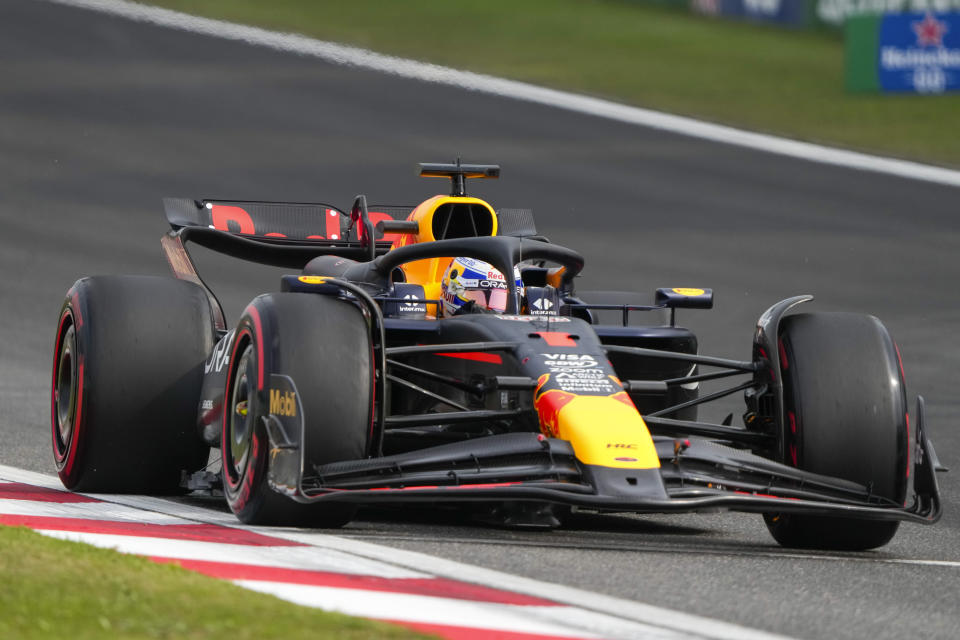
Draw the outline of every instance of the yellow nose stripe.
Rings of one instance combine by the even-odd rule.
[[[618,394],[611,396],[578,396],[566,403],[558,412],[558,437],[570,441],[577,457],[582,463],[609,467],[638,469],[659,468],[659,459],[647,426],[635,407],[617,398]]]

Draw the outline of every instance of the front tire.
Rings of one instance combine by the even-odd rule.
[[[367,454],[373,416],[373,366],[371,341],[363,316],[356,306],[332,297],[302,293],[263,294],[250,304],[238,324],[226,385],[225,406],[221,444],[225,498],[238,519],[248,524],[341,527],[354,518],[355,506],[343,503],[299,503],[269,487],[269,440],[263,420],[270,412],[269,398],[271,374],[283,375],[293,381],[305,429],[303,449],[305,471],[309,471],[313,465],[362,458]]]
[[[872,494],[902,506],[907,488],[908,438],[906,393],[897,348],[883,325],[873,316],[843,313],[795,314],[784,319],[780,329],[781,367],[784,387],[785,423],[781,437],[783,461],[804,470],[854,481],[870,488]],[[846,550],[863,550],[881,547],[890,541],[898,530],[899,521],[829,517],[800,514],[769,514],[764,517],[770,532],[781,545],[792,547]]]

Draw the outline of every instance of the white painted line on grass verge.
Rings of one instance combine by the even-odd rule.
[[[389,579],[410,579],[427,577],[428,573],[416,571],[341,551],[326,549],[322,557],[318,557],[314,547],[269,547],[133,536],[46,529],[37,529],[43,534],[55,538],[88,544],[101,548],[118,550],[124,553],[160,558],[241,564],[255,566],[295,569],[309,571],[333,572],[346,575],[375,575]]]
[[[89,9],[151,24],[317,58],[332,63],[377,71],[401,77],[450,86],[554,107],[575,112],[698,138],[840,167],[876,172],[951,186],[960,187],[960,171],[891,158],[882,157],[748,131],[689,118],[500,78],[382,54],[363,49],[319,40],[296,34],[284,33],[196,16],[122,0],[49,0],[60,4]]]

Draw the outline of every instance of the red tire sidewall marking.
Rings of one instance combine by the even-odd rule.
[[[792,399],[787,407],[786,387],[787,373],[789,366],[789,359],[782,335],[777,342],[777,347],[780,364],[780,373],[783,414],[787,422],[783,427],[782,431],[785,442],[783,449],[784,462],[796,468],[800,468],[800,444],[802,424],[798,424],[798,416]],[[771,378],[774,373],[771,369]]]
[[[234,340],[233,347],[229,361],[229,367],[225,385],[225,401],[222,421],[221,440],[221,454],[223,470],[223,478],[225,487],[231,495],[241,486],[245,473],[234,482],[232,475],[234,467],[232,459],[229,454],[229,444],[230,440],[229,421],[233,410],[232,404],[232,389],[238,366],[237,355],[240,345],[245,342],[244,338],[248,337],[252,340],[253,336],[248,327],[244,326],[241,320],[241,326],[237,331],[237,335]]]
[[[908,484],[910,477],[910,470],[912,459],[909,412],[909,404],[905,400],[904,405],[904,411],[906,439],[906,451],[907,459],[905,476]],[[893,343],[901,378],[901,385],[904,391],[906,387],[905,376],[900,349],[896,342]],[[904,505],[906,502],[906,495],[905,500]]]
[[[58,446],[59,436],[57,420],[57,404],[56,400],[57,384],[60,354],[64,333],[64,328],[65,324],[68,320],[72,320],[68,309],[64,309],[61,314],[58,324],[53,357],[51,391],[51,399],[50,403],[51,411],[52,442],[55,459],[59,465],[66,455],[62,455]]]
[[[239,492],[236,494],[232,504],[233,511],[237,513],[242,512],[247,506],[256,488],[255,484],[259,466],[260,442],[255,431],[251,437],[251,448],[246,469],[240,484]]]
[[[258,391],[263,391],[264,387],[264,352],[262,324],[258,310],[253,305],[249,305],[245,312],[254,328],[255,334],[255,343],[257,351],[258,378],[257,383],[257,387]]]
[[[52,446],[56,464],[62,478],[69,478],[73,471],[78,455],[80,436],[83,429],[82,415],[83,396],[84,362],[79,350],[79,314],[74,311],[74,304],[68,304],[61,315],[58,325],[57,336],[55,344],[51,391],[51,408]],[[59,360],[65,332],[72,325],[75,332],[75,356],[77,365],[77,379],[76,402],[71,433],[69,442],[63,443],[66,450],[61,450],[59,446],[60,436],[57,421],[57,400],[56,395]],[[76,302],[78,297],[74,294],[72,300]]]
[[[232,511],[239,513],[245,509],[256,491],[260,462],[260,440],[254,427],[251,437],[251,445],[245,468],[235,483],[231,473],[233,462],[228,456],[228,419],[233,408],[225,406],[221,439],[221,454],[223,465],[224,488]],[[251,304],[244,312],[234,343],[225,390],[225,398],[229,400],[236,371],[234,365],[240,344],[245,342],[244,338],[249,337],[256,347],[257,367],[257,393],[263,392],[264,386],[264,353],[262,324],[259,311]]]

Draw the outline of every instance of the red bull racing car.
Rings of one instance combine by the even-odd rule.
[[[577,292],[573,280],[585,265],[581,255],[538,236],[530,210],[495,208],[466,194],[467,179],[499,177],[498,166],[423,163],[420,175],[451,178],[452,190],[413,207],[371,206],[359,195],[349,212],[324,204],[165,199],[169,231],[161,241],[175,278],[108,276],[82,278],[68,292],[58,321],[53,362],[52,435],[54,458],[65,487],[76,491],[165,493],[201,489],[219,489],[242,522],[332,527],[348,523],[358,505],[400,502],[470,504],[501,525],[556,527],[571,509],[648,513],[730,510],[762,514],[775,539],[786,546],[868,550],[888,543],[902,520],[932,524],[942,513],[935,473],[940,467],[925,429],[922,397],[910,416],[899,353],[883,325],[871,315],[794,312],[809,296],[791,297],[770,307],[757,322],[749,359],[735,360],[700,355],[696,335],[676,324],[677,309],[712,307],[710,289],[661,288],[643,305],[635,294]],[[186,248],[188,242],[248,261],[290,269],[277,290],[254,298],[231,328],[215,295],[202,281]],[[745,398],[742,424],[700,418],[700,405],[736,393]],[[207,470],[210,448],[219,449],[220,471]]]

